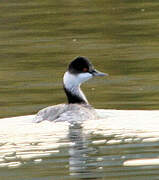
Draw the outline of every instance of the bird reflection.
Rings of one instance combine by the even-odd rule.
[[[71,124],[69,127],[69,136],[70,140],[73,144],[74,145],[70,147],[69,152],[70,157],[69,159],[69,163],[70,175],[77,178],[82,179],[89,179],[93,180],[94,179],[98,179],[99,171],[97,170],[98,166],[97,163],[94,163],[95,160],[92,156],[91,158],[90,155],[95,153],[96,151],[96,150],[89,146],[89,140],[87,136],[83,133],[83,129],[81,125],[82,124],[74,123],[76,124]],[[91,163],[92,161],[93,163]]]

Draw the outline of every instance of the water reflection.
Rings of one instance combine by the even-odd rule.
[[[95,179],[106,178],[114,180],[119,179],[125,180],[129,179],[136,180],[136,176],[140,176],[140,179],[144,180],[148,177],[146,176],[158,178],[159,158],[159,140],[158,123],[159,111],[139,111],[105,110],[97,110],[101,118],[98,120],[89,120],[85,121],[81,124],[78,123],[70,124],[66,122],[60,122],[56,123],[47,121],[39,123],[32,123],[33,116],[29,116],[7,119],[1,119],[0,134],[0,174],[13,180],[19,180],[24,179],[24,175],[29,180],[35,177],[35,179],[46,179],[45,175],[55,179]],[[13,179],[12,173],[16,174]]]
[[[91,165],[92,160],[93,160],[91,156],[95,151],[94,149],[89,146],[89,140],[88,140],[86,135],[83,134],[83,129],[81,125],[81,124],[76,123],[69,126],[69,135],[70,141],[74,143],[74,144],[69,150],[69,156],[70,154],[69,163],[70,175],[75,178],[86,179],[94,179],[96,176],[96,179],[99,175],[97,169],[97,164],[95,163]]]

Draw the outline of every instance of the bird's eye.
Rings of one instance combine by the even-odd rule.
[[[88,68],[83,68],[83,72],[88,72]]]

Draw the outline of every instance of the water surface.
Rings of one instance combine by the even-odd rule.
[[[50,1],[52,0],[38,1],[14,0],[10,1],[2,0],[0,11],[1,16],[0,31],[0,107],[0,118],[33,114],[42,108],[50,105],[65,102],[66,99],[62,89],[62,77],[69,62],[76,56],[85,56],[91,59],[96,68],[111,75],[107,78],[99,78],[90,81],[82,86],[90,103],[97,108],[103,109],[138,110],[155,110],[159,109],[158,101],[159,83],[159,63],[158,59],[159,55],[158,29],[159,19],[159,1],[144,0],[140,1],[136,0],[130,1],[121,0],[118,2],[114,0],[89,1],[91,0],[81,1],[71,0]],[[106,129],[102,134],[109,134],[108,137],[98,134],[86,136],[81,128],[75,128],[76,130],[68,129],[71,135],[59,140],[59,142],[71,143],[77,141],[77,148],[71,150],[71,148],[57,148],[57,153],[49,155],[45,159],[46,164],[37,160],[38,165],[32,162],[22,167],[8,170],[7,166],[5,170],[2,167],[1,175],[5,179],[27,179],[49,179],[92,178],[96,175],[91,175],[90,171],[96,172],[98,178],[113,179],[159,179],[158,165],[151,166],[123,166],[123,160],[146,158],[158,158],[158,141],[152,142],[143,142],[140,138],[130,142],[124,140],[117,145],[108,145],[107,141],[116,138],[117,131],[109,133]],[[74,151],[79,153],[81,163],[75,165],[84,164],[88,165],[79,174],[73,173],[74,169],[69,170],[70,165],[76,158],[70,153]],[[84,150],[84,154],[78,149],[79,146]],[[93,144],[97,140],[102,143]],[[8,150],[11,148],[7,142]],[[142,116],[135,121],[140,119],[144,120]],[[157,133],[154,138],[159,138]],[[9,171],[11,174],[6,177]],[[127,119],[131,118],[127,115]],[[72,172],[73,176],[69,173]]]

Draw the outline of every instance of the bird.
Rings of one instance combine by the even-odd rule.
[[[66,94],[68,103],[64,104],[60,104],[47,107],[39,111],[36,115],[33,121],[34,122],[38,123],[44,121],[44,120],[56,122],[61,122],[66,121],[71,123],[72,122],[84,122],[82,121],[87,120],[94,119],[92,120],[98,119],[98,116],[95,109],[89,104],[87,99],[80,87],[81,84],[90,79],[96,76],[108,76],[108,74],[96,70],[88,58],[80,56],[74,59],[68,66],[67,70],[64,74],[63,79],[63,86],[65,94]]]

